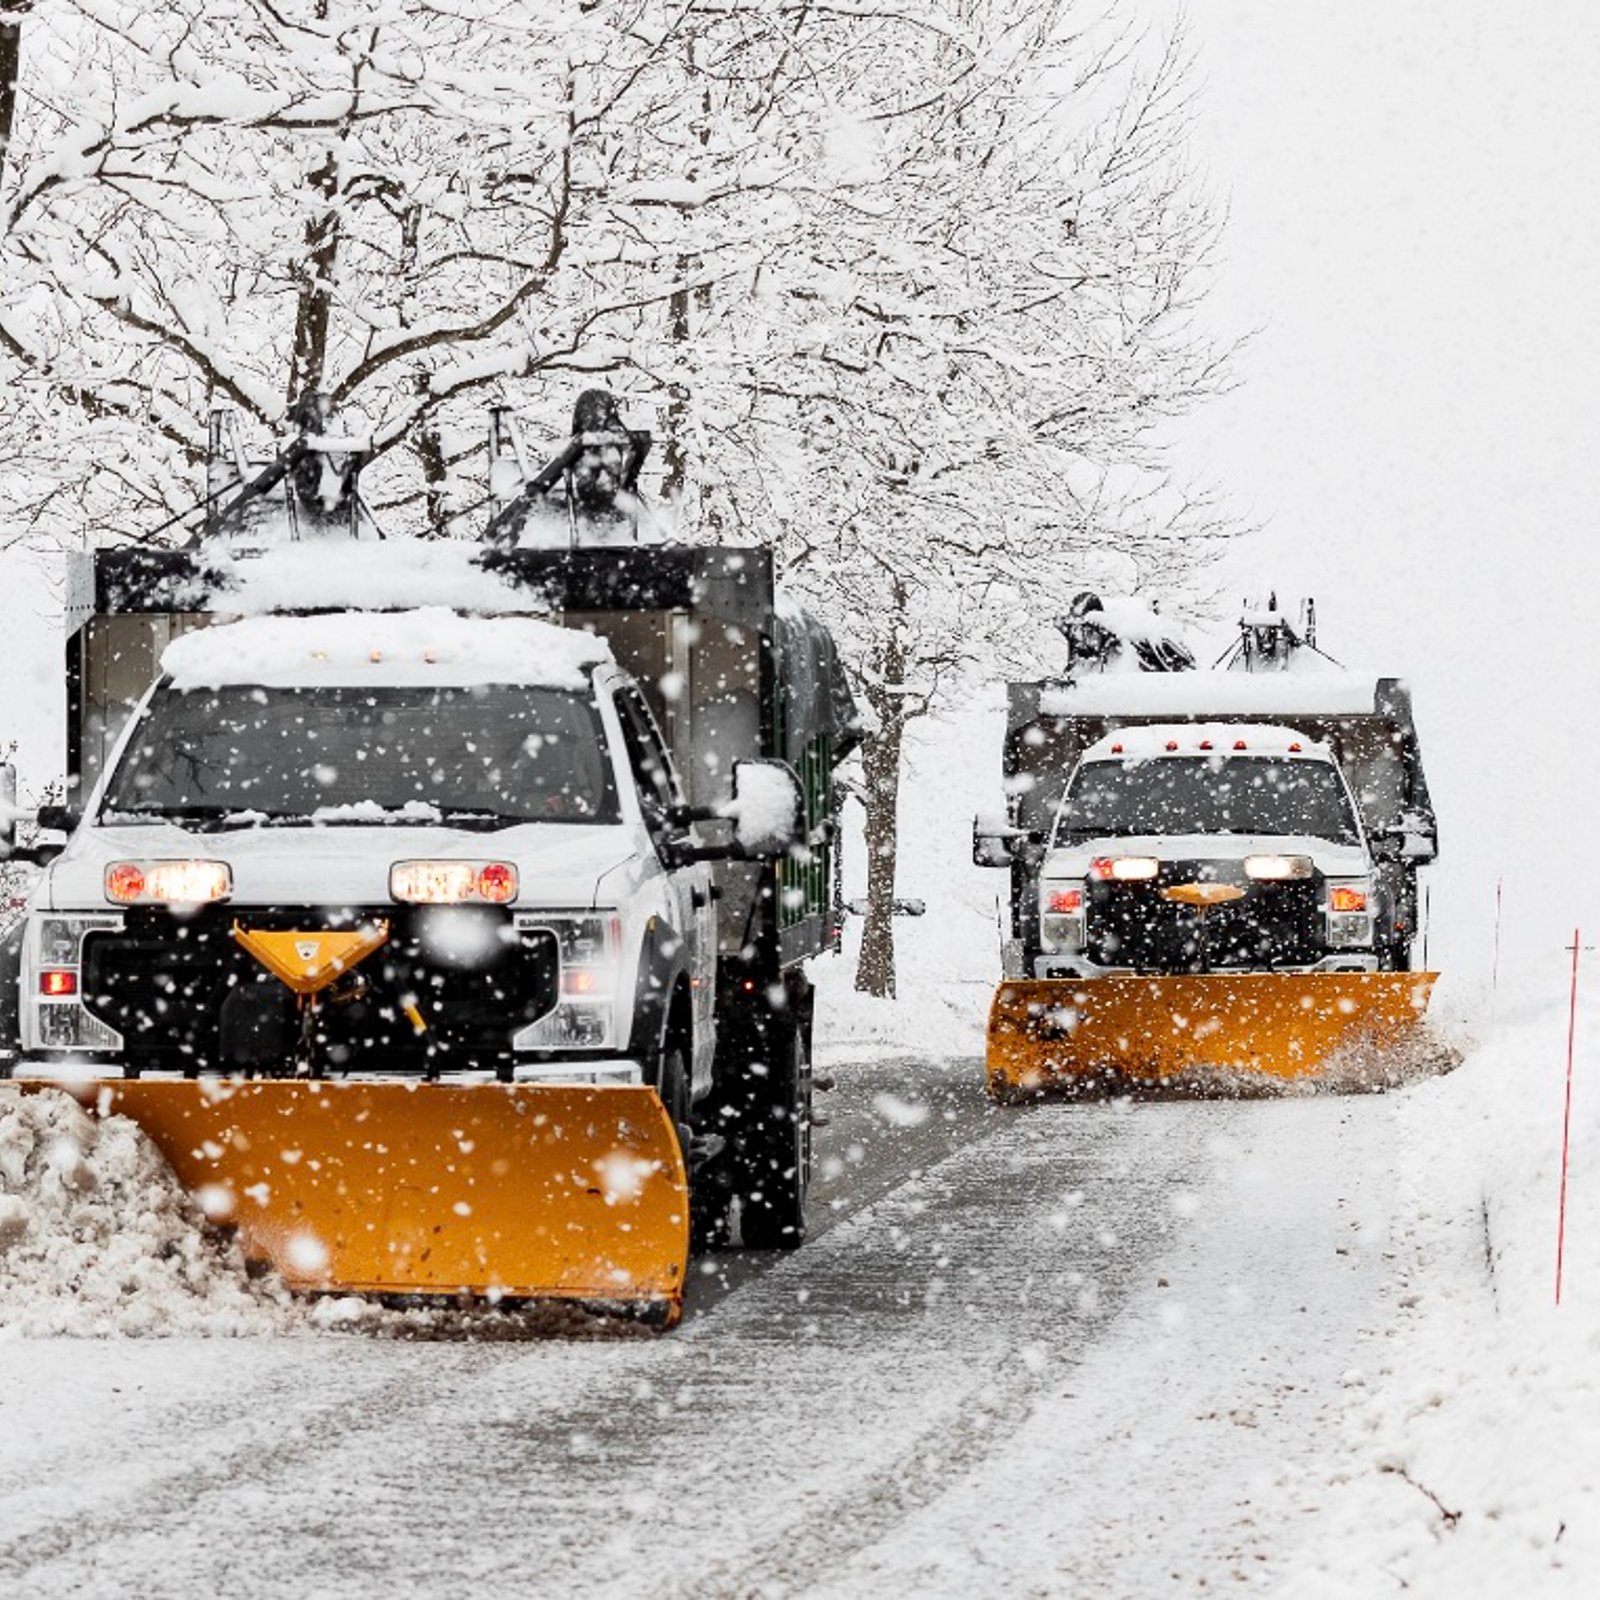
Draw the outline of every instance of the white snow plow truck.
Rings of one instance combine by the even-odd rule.
[[[185,550],[101,552],[88,560],[68,655],[70,777],[82,800],[38,812],[37,827],[70,836],[26,851],[46,864],[12,949],[11,1068],[28,1084],[67,1083],[93,1108],[136,1120],[215,1221],[236,1227],[246,1250],[302,1290],[565,1299],[624,1307],[668,1326],[679,1316],[692,1232],[774,1249],[800,1244],[811,1156],[811,989],[803,963],[834,942],[833,765],[854,741],[854,710],[826,631],[777,601],[767,552],[632,543],[627,459],[644,437],[620,429],[613,410],[537,477],[502,492],[485,541],[376,541],[310,524],[328,513],[326,432],[292,445],[316,494],[298,522],[295,462],[263,491],[252,474]]]
[[[1310,605],[1297,627],[1272,604],[1247,614],[1223,670],[1194,671],[1192,655],[1147,613],[1142,623],[1084,596],[1065,628],[1074,668],[1062,682],[1013,684],[1003,766],[1009,813],[975,823],[974,860],[1011,869],[1010,926],[987,1036],[990,1092],[1000,1099],[1105,1081],[1315,1076],[1333,1061],[1391,1049],[1420,1025],[1435,975],[1412,971],[1418,904],[1417,870],[1436,855],[1436,829],[1404,683],[1344,672],[1317,651]]]

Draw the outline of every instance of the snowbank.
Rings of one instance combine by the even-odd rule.
[[[21,1095],[0,1085],[0,1338],[48,1335],[240,1335],[278,1332],[295,1316],[285,1292],[272,1281],[248,1279],[238,1253],[203,1226],[203,1218],[154,1149],[126,1118],[93,1119],[63,1093]]]
[[[1567,1016],[1564,998],[1549,1000],[1493,1029],[1456,1074],[1412,1089],[1399,1104],[1402,1156],[1395,1178],[1395,1209],[1402,1222],[1394,1321],[1351,1353],[1359,1378],[1345,1422],[1349,1467],[1288,1592],[1315,1597],[1370,1595],[1378,1578],[1416,1594],[1588,1595],[1600,1565],[1600,1151],[1600,1004],[1579,1010],[1562,1303],[1554,1301]]]

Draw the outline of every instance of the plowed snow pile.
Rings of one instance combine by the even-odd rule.
[[[205,1227],[200,1213],[135,1126],[125,1118],[94,1119],[63,1093],[8,1094],[0,1087],[0,1337],[53,1335],[256,1334],[283,1331],[295,1315],[286,1294],[272,1280],[250,1280],[237,1250]]]

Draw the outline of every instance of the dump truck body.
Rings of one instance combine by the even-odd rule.
[[[411,1088],[362,1104],[362,1135],[338,1148],[339,1235],[356,1211],[396,1216],[389,1189],[420,1162],[445,1212],[480,1213],[484,1149],[454,1154],[439,1083],[501,1079],[498,1168],[530,1195],[523,1243],[552,1229],[562,1250],[595,1248],[594,1272],[615,1274],[617,1226],[667,1262],[605,1297],[676,1307],[686,1258],[689,1164],[712,1217],[742,1203],[746,1243],[789,1246],[802,1238],[810,1127],[810,988],[803,962],[833,944],[832,763],[853,737],[851,709],[827,635],[807,617],[780,612],[765,551],[468,551],[474,615],[316,610],[321,551],[272,563],[271,603],[309,614],[255,617],[259,569],[203,562],[187,552],[97,559],[95,610],[70,645],[71,755],[89,787],[81,824],[44,874],[21,933],[17,1033],[24,1060],[122,1080],[109,1104],[137,1118],[185,1171],[195,1148],[222,1148],[242,1190],[258,1191],[262,1134],[287,1149],[284,1106],[310,1086],[286,1084],[275,1099],[216,1095],[205,1078],[295,1071],[324,1080],[410,1080]],[[417,1292],[439,1291],[437,1258],[497,1264],[451,1290],[532,1293],[530,1263],[508,1274],[503,1228],[456,1223],[453,1251],[408,1269]],[[739,804],[764,756],[793,794],[795,849],[748,850]],[[382,938],[304,998],[271,962],[271,952],[377,929]],[[572,1120],[538,1110],[539,1084],[620,1090],[595,1101],[575,1142]],[[654,1236],[610,1200],[617,1168],[659,1191]],[[328,1287],[395,1287],[353,1255],[329,1248]],[[230,1217],[258,1242],[304,1234],[244,1209]],[[545,1251],[550,1293],[567,1293],[587,1268]],[[200,1079],[180,1117],[158,1074]]]

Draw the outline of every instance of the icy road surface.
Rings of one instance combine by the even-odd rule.
[[[678,1333],[600,1341],[515,1338],[406,1342],[355,1331],[230,1340],[13,1340],[0,1345],[0,1591],[21,1596],[1036,1594],[1106,1597],[1292,1587],[1303,1537],[1338,1471],[1340,1410],[1359,1336],[1391,1325],[1404,1250],[1390,1232],[1398,1200],[1391,1096],[990,1109],[976,1063],[880,1060],[838,1068],[807,1247],[795,1255],[709,1257]]]

